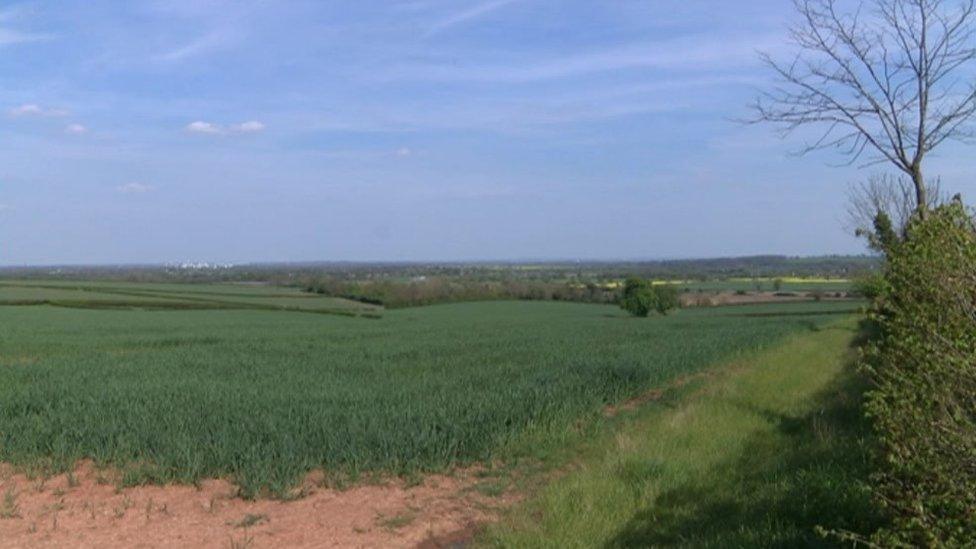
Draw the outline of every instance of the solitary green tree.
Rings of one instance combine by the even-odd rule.
[[[649,280],[633,277],[626,280],[620,303],[621,308],[638,317],[647,317],[653,311],[663,315],[678,307],[679,303],[677,291],[670,285],[655,286]]]

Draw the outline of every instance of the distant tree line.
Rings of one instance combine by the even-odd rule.
[[[0,278],[13,279],[86,280],[192,283],[232,282],[262,282],[275,285],[298,286],[309,280],[326,279],[363,282],[384,281],[404,282],[422,278],[496,283],[504,285],[519,281],[538,281],[548,283],[601,284],[633,277],[661,280],[691,280],[700,281],[730,278],[765,278],[786,277],[851,278],[878,270],[882,263],[877,255],[804,257],[768,256],[682,260],[561,262],[557,261],[519,262],[420,263],[416,262],[386,263],[382,262],[360,263],[328,262],[306,263],[250,264],[203,268],[162,265],[132,265],[21,267],[0,267]]]
[[[432,277],[406,281],[385,280],[371,281],[344,280],[332,278],[326,278],[307,280],[302,286],[306,291],[328,296],[345,298],[392,308],[399,308],[453,302],[502,300],[536,300],[565,301],[607,304],[617,302],[618,290],[591,283],[582,284],[525,280],[483,281],[442,277]]]

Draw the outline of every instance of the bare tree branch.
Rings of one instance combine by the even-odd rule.
[[[793,0],[801,22],[789,31],[798,52],[788,63],[763,53],[761,59],[779,79],[778,85],[761,95],[753,105],[754,122],[775,123],[783,136],[810,125],[824,128],[819,138],[800,149],[801,154],[824,149],[836,149],[854,165],[867,156],[866,165],[888,162],[911,178],[913,210],[923,216],[931,202],[922,167],[927,154],[946,140],[966,140],[976,138],[971,122],[976,118],[976,78],[972,69],[976,62],[973,25],[976,20],[976,0]]]
[[[871,175],[866,181],[851,185],[848,190],[847,228],[857,235],[865,237],[873,248],[877,248],[877,243],[873,241],[875,228],[875,222],[879,214],[883,213],[890,219],[894,228],[900,236],[904,236],[905,230],[916,210],[913,182],[906,178],[884,173]],[[950,198],[942,191],[940,181],[928,181],[928,199],[927,208],[932,209],[949,202]]]

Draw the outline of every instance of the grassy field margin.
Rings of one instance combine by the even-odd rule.
[[[485,531],[477,541],[482,545],[502,547],[646,547],[651,546],[762,547],[836,546],[837,540],[817,534],[818,527],[869,533],[879,523],[865,483],[870,470],[869,430],[860,411],[861,381],[850,367],[858,320],[851,318],[790,337],[784,344],[718,369],[713,374],[627,414],[620,426],[602,437],[602,452],[585,451],[574,471],[550,485]]]

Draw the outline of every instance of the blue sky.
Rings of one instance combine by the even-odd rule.
[[[844,230],[845,188],[871,172],[832,166],[843,159],[826,153],[799,158],[789,155],[801,142],[776,138],[771,129],[734,123],[769,77],[758,64],[756,50],[784,51],[791,4],[782,0],[723,2],[716,0],[198,0],[63,0],[0,5],[0,265],[185,261],[442,260],[553,258],[664,258],[776,253],[792,254],[861,253],[865,248]],[[973,152],[951,144],[928,167],[950,190],[973,194]]]

